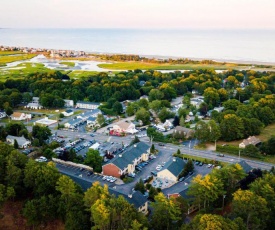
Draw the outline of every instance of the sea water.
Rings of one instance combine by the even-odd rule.
[[[142,56],[161,57],[193,58],[204,59],[225,60],[244,61],[267,62],[275,62],[275,30],[202,30],[180,29],[176,30],[144,29],[0,29],[0,45],[55,49],[63,49],[101,53],[110,53],[137,54]]]

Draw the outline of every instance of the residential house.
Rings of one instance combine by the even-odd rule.
[[[16,140],[18,144],[19,148],[27,148],[30,144],[31,146],[31,142],[23,137],[24,136],[20,137],[10,135],[9,134],[6,138],[6,140],[9,144],[14,145],[14,141]]]
[[[97,118],[98,114],[102,114],[101,110],[97,109],[93,109],[95,110],[88,111],[80,114],[76,117],[82,119],[83,122],[88,120],[88,118],[93,118],[91,117],[96,118]]]
[[[170,159],[164,166],[161,171],[160,170],[157,174],[157,177],[169,180],[176,182],[178,181],[178,177],[182,171],[184,167],[185,163],[181,158],[176,157],[171,159]]]
[[[89,117],[87,120],[87,126],[92,127],[94,127],[97,123],[97,118],[95,117]]]
[[[43,107],[38,103],[31,103],[33,102],[29,103],[25,106],[25,108],[39,110],[37,109],[42,109]]]
[[[71,116],[75,113],[74,112],[72,109],[68,109],[63,112],[61,113],[64,114],[65,117]]]
[[[139,142],[129,147],[124,153],[117,155],[106,164],[102,167],[103,174],[106,175],[117,177],[119,177],[126,174],[133,173],[135,170],[135,166],[139,164],[139,163],[143,161],[147,161],[149,156],[150,150],[150,146],[142,142]]]
[[[242,143],[239,144],[239,148],[244,148],[249,145],[253,145],[255,146],[261,143],[261,140],[255,137],[255,136],[252,136],[248,137],[249,138],[243,140]]]
[[[127,122],[121,121],[117,123],[113,126],[112,133],[119,133],[117,134],[128,133],[133,134],[138,132],[139,131],[135,129],[135,125],[131,122]]]
[[[77,119],[73,119],[68,121],[68,122],[64,124],[65,128],[74,129],[80,124],[82,123],[82,119],[78,118]]]
[[[110,195],[111,194],[117,196],[115,197],[122,196],[131,204],[133,204],[136,209],[140,212],[146,215],[148,212],[148,201],[146,197],[139,191],[135,191],[133,194],[129,194],[127,195],[116,190],[112,188],[109,188]]]
[[[148,212],[148,201],[146,197],[139,191],[137,191],[132,194],[126,194],[124,193],[120,190],[118,189],[117,191],[116,187],[113,188],[109,187],[108,189],[110,194],[113,195],[115,195],[117,197],[122,196],[131,204],[133,204],[136,209],[140,212],[144,214],[147,214]],[[84,180],[81,178],[73,176],[70,176],[72,180],[73,180],[78,184],[81,186],[84,191],[88,190],[92,185],[92,182],[91,182]],[[105,184],[101,182],[102,187]]]
[[[74,107],[74,102],[75,101],[71,100],[64,99],[65,105],[63,106],[68,107]]]
[[[194,130],[184,127],[179,126],[175,126],[177,127],[175,128],[173,133],[174,135],[183,136],[183,137],[188,139],[189,138],[193,137],[195,132],[194,131]]]
[[[196,107],[197,108],[201,107],[200,106],[204,101],[204,99],[200,97],[195,97],[197,98],[191,98],[190,100],[190,104]]]
[[[170,194],[167,194],[168,199],[182,197],[187,201],[188,207],[187,212],[186,214],[188,215],[193,212],[197,210],[198,210],[198,206],[193,204],[192,200],[189,198],[191,198],[188,194],[187,196],[188,188],[189,187],[185,187],[182,191]]]
[[[31,120],[31,116],[32,118],[31,114],[27,114],[19,112],[15,112],[11,115],[11,119],[14,120],[18,121],[27,120]]]
[[[93,102],[79,101],[78,101],[76,105],[76,108],[89,109],[97,109],[100,105],[100,103]]]
[[[5,112],[0,112],[0,119],[1,119],[7,116]]]

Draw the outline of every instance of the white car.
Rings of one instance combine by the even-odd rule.
[[[108,179],[107,178],[107,176],[105,176],[101,179],[104,180]]]

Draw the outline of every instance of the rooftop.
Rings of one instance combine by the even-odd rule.
[[[184,167],[185,163],[181,158],[176,157],[171,159],[164,165],[165,166],[161,169],[163,170],[167,169],[168,170],[175,176],[178,177],[179,175],[182,171]]]

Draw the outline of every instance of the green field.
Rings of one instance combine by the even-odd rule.
[[[23,52],[19,51],[0,51],[0,56],[9,55],[21,54],[25,54]]]
[[[16,56],[10,56],[6,54],[2,56],[0,52],[0,66],[6,66],[7,63],[18,61],[27,60],[32,58],[36,56],[36,54],[24,54]]]
[[[80,70],[76,70],[74,71],[70,71],[67,73],[69,77],[74,79],[85,78],[98,74],[98,72],[96,71],[86,71]]]
[[[40,72],[46,72],[51,71],[47,68],[45,68],[43,64],[35,63],[21,63],[15,67],[0,69],[0,81],[5,81],[8,79],[21,79],[32,73]]]
[[[75,65],[75,63],[73,62],[60,62],[60,64],[67,65],[69,67],[74,67]]]
[[[184,70],[205,69],[210,69],[225,70],[231,68],[240,68],[244,69],[246,67],[244,66],[240,66],[236,64],[229,64],[231,63],[223,64],[172,64],[161,64],[153,63],[133,62],[119,62],[117,63],[103,64],[99,64],[98,67],[106,69],[119,70],[129,70],[140,69],[147,70],[151,69],[158,70]]]

